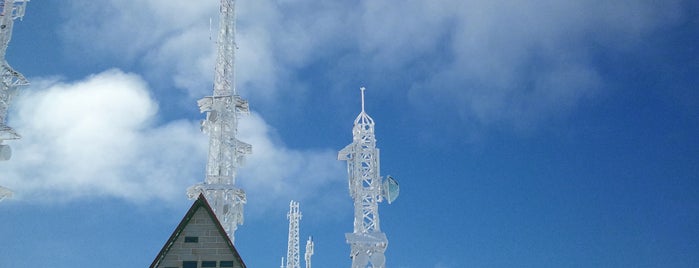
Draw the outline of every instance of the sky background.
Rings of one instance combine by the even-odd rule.
[[[382,175],[393,175],[401,184],[401,196],[392,204],[380,204],[381,229],[388,235],[387,266],[397,268],[524,267],[699,267],[699,2],[674,0],[562,1],[498,1],[424,0],[387,1],[239,0],[238,7],[237,91],[250,102],[252,114],[241,119],[239,139],[254,146],[237,182],[248,193],[244,224],[236,233],[236,246],[248,267],[277,267],[286,254],[289,200],[301,201],[301,244],[311,234],[316,244],[313,267],[349,267],[351,262],[344,234],[352,231],[353,207],[348,192],[345,162],[337,161],[337,152],[352,141],[351,126],[360,109],[360,86],[366,86],[366,111],[375,119]],[[204,179],[208,137],[199,131],[200,114],[195,100],[212,93],[218,0],[32,0],[23,21],[17,21],[7,55],[8,62],[31,81],[10,106],[9,122],[24,138],[8,142],[13,148],[13,159],[0,163],[0,185],[13,189],[16,196],[0,203],[0,267],[146,267],[150,264],[193,202],[185,197],[186,188]]]

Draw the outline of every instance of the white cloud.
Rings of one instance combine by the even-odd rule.
[[[652,1],[592,1],[576,2],[546,1],[505,1],[407,0],[398,5],[387,0],[353,2],[283,1],[237,1],[238,25],[237,82],[239,92],[253,102],[253,108],[288,100],[292,94],[304,94],[302,70],[317,61],[339,65],[317,69],[313,79],[372,77],[376,79],[404,80],[407,87],[383,89],[401,93],[415,106],[425,109],[439,107],[466,120],[484,124],[504,122],[509,125],[524,125],[573,110],[581,100],[595,96],[605,85],[604,77],[592,56],[594,49],[628,50],[655,31],[678,20],[679,1],[666,1],[659,5]],[[17,143],[16,150],[24,149],[33,153],[21,157],[20,171],[38,175],[25,181],[35,190],[52,191],[55,185],[66,196],[101,192],[131,198],[145,185],[152,188],[160,184],[164,177],[181,175],[180,184],[187,184],[198,177],[203,159],[183,166],[180,161],[190,158],[202,159],[204,136],[196,131],[196,123],[177,121],[158,126],[155,120],[156,106],[144,81],[138,76],[112,71],[75,83],[54,83],[31,94],[32,104],[25,103],[17,121],[25,125],[25,139]],[[82,60],[116,60],[143,67],[151,85],[167,79],[171,83],[152,90],[161,98],[171,98],[179,94],[161,94],[171,85],[186,93],[186,100],[179,99],[174,102],[185,103],[210,93],[215,57],[213,48],[216,37],[218,1],[156,0],[74,0],[63,6],[68,21],[61,28],[67,46],[96,57],[81,57]],[[255,152],[241,171],[241,182],[251,192],[302,195],[300,185],[308,185],[306,190],[323,188],[339,167],[332,150],[304,151],[292,150],[273,138],[275,133],[258,114],[241,120],[241,139],[251,143]],[[87,82],[105,94],[79,94]],[[181,189],[160,188],[161,198]],[[91,163],[87,165],[70,165],[66,162]],[[96,184],[93,177],[99,177],[104,183]],[[120,93],[114,86],[128,89]],[[84,174],[73,179],[68,174]],[[15,173],[14,185],[21,180]],[[46,165],[45,169],[31,168]],[[210,32],[210,19],[214,29]]]
[[[169,82],[164,85],[168,89],[173,85],[193,96],[201,96],[201,92],[211,88],[210,82],[213,76],[213,41],[209,39],[210,20],[218,21],[218,1],[194,1],[176,0],[172,1],[152,0],[143,1],[135,0],[78,0],[68,2],[61,6],[63,12],[70,15],[60,29],[63,40],[71,53],[92,56],[87,58],[82,57],[81,61],[106,61],[110,64],[132,65],[137,64],[146,67],[148,74],[156,81],[163,79]]]
[[[74,48],[76,52],[94,55],[94,60],[105,60],[131,64],[136,63],[143,66],[154,79],[167,79],[178,89],[184,91],[190,98],[197,98],[210,93],[215,59],[214,46],[216,41],[219,16],[218,11],[218,1],[156,0],[76,0],[62,7],[71,15],[63,26],[61,34],[68,47]],[[285,73],[283,65],[275,55],[279,51],[274,48],[272,37],[276,34],[268,26],[284,27],[279,15],[280,9],[274,1],[243,1],[238,4],[238,14],[256,23],[238,26],[238,45],[247,49],[239,50],[236,61],[238,66],[246,66],[237,71],[237,83],[246,96],[264,101],[274,99],[278,93],[277,79]],[[305,39],[304,45],[311,42]]]
[[[185,122],[172,122],[163,126],[155,127],[156,104],[149,94],[147,85],[139,76],[115,70],[110,70],[76,82],[68,83],[55,80],[34,81],[35,85],[18,97],[14,105],[13,122],[24,138],[12,143],[15,152],[13,158],[2,165],[3,180],[8,182],[21,198],[32,200],[63,200],[88,196],[114,196],[132,200],[145,200],[153,198],[171,199],[178,184],[190,179],[203,154],[202,141],[194,124]],[[156,181],[170,181],[159,186]],[[187,164],[179,165],[180,161]]]
[[[551,1],[407,1],[400,5],[393,5],[389,0],[363,1],[364,19],[361,46],[377,71],[387,70],[414,75],[403,76],[413,85],[408,92],[413,104],[427,109],[445,105],[465,119],[482,123],[505,122],[516,125],[534,122],[546,117],[564,114],[575,107],[583,99],[593,97],[605,86],[604,78],[594,58],[595,51],[616,51],[628,49],[643,40],[649,34],[677,20],[680,1],[673,1],[657,4],[652,1],[593,1],[573,2]]]
[[[183,198],[186,187],[203,180],[207,146],[205,135],[199,132],[199,124],[181,119],[160,125],[156,123],[157,106],[146,83],[140,76],[116,70],[110,70],[82,80],[68,83],[55,80],[34,80],[34,86],[19,97],[13,105],[12,124],[23,135],[22,139],[11,143],[15,153],[12,159],[0,166],[3,184],[15,190],[19,199],[41,201],[71,200],[86,197],[115,197],[137,202],[155,199],[170,201]],[[254,114],[249,118],[242,120],[240,128],[241,139],[253,144],[254,153],[250,158],[250,166],[241,169],[241,186],[263,206],[279,198],[293,197],[299,199],[324,195],[301,191],[301,187],[312,190],[322,188],[342,178],[342,167],[331,152],[299,151],[271,141],[274,134],[262,118]],[[270,190],[280,194],[274,196],[267,194]]]
[[[180,90],[191,99],[210,94],[215,56],[214,47],[217,36],[219,1],[155,0],[75,0],[63,6],[68,21],[61,27],[61,34],[66,46],[73,49],[72,53],[87,54],[92,56],[80,60],[118,62],[126,66],[135,64],[144,69],[147,77],[155,83],[167,81],[163,88]],[[257,1],[236,1],[236,11],[238,16],[237,33],[236,78],[238,91],[259,106],[274,104],[288,96],[300,93],[304,86],[298,86],[295,71],[327,53],[327,43],[348,37],[348,3],[317,3],[313,1],[285,1],[257,0]],[[293,93],[284,89],[297,88]]]
[[[131,61],[143,56],[148,52],[174,36],[178,36],[182,32],[191,29],[201,29],[204,33],[208,32],[209,18],[216,18],[218,1],[190,1],[176,0],[172,1],[154,0],[139,1],[135,0],[76,0],[67,2],[60,6],[67,19],[60,29],[65,42],[77,52],[95,54],[113,61]]]
[[[239,91],[259,108],[282,101],[308,90],[302,70],[314,61],[335,63],[313,75],[314,79],[357,79],[376,84],[372,79],[403,81],[405,87],[384,89],[402,93],[416,106],[426,109],[435,105],[444,107],[466,119],[483,123],[502,122],[511,123],[536,121],[574,109],[581,100],[596,96],[605,85],[604,77],[593,58],[594,50],[624,50],[641,42],[651,33],[678,20],[682,1],[599,1],[565,2],[548,0],[534,1],[508,1],[406,0],[399,5],[387,0],[351,2],[285,1],[257,0],[253,1],[237,1],[238,27],[237,83]],[[68,5],[72,15],[63,32],[70,44],[109,55],[136,60],[159,78],[165,77],[192,98],[209,94],[213,70],[215,29],[209,41],[209,19],[217,26],[217,1],[193,1],[78,0]]]
[[[337,197],[343,197],[342,201],[346,201],[344,182],[346,178],[344,163],[337,160],[337,152],[333,150],[315,150],[301,151],[288,148],[274,139],[275,134],[259,115],[254,113],[249,117],[244,117],[240,122],[240,140],[253,145],[253,154],[246,156],[246,164],[240,170],[239,183],[248,194],[249,203],[258,203],[263,207],[286,203],[291,199],[302,201],[311,200],[332,205],[336,202],[341,202]]]

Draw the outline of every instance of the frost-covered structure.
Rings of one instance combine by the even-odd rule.
[[[251,145],[240,141],[236,138],[239,115],[249,113],[248,103],[237,94],[235,87],[234,65],[236,44],[235,43],[235,0],[220,0],[220,25],[217,42],[217,58],[215,71],[213,95],[200,99],[198,103],[201,113],[206,112],[206,118],[202,123],[202,130],[209,135],[209,148],[205,182],[190,186],[187,191],[189,198],[196,198],[201,192],[205,196],[232,241],[238,225],[243,224],[243,207],[246,202],[246,193],[235,185],[237,168],[241,165],[245,154],[251,153]]]
[[[6,125],[6,117],[10,103],[18,88],[29,84],[26,78],[20,73],[14,70],[8,63],[5,58],[7,49],[12,35],[14,20],[24,16],[26,7],[27,0],[0,0],[0,81],[0,161],[9,160],[11,156],[11,148],[7,145],[3,144],[5,140],[10,140],[19,139],[20,135],[13,129]]]
[[[354,203],[354,232],[346,234],[346,239],[351,248],[352,268],[381,268],[385,267],[385,252],[388,242],[386,235],[381,231],[377,204],[386,198],[390,204],[398,196],[398,183],[390,176],[382,183],[380,172],[379,150],[376,146],[375,129],[374,120],[364,111],[364,94],[365,88],[361,87],[362,109],[354,122],[353,133],[353,142],[339,152],[338,159],[347,161],[349,180],[349,191]]]
[[[290,208],[289,212],[287,216],[289,221],[288,244],[286,268],[300,268],[300,252],[299,254],[300,247],[299,226],[302,215],[299,209],[299,202],[293,201],[293,199],[290,203]]]
[[[300,261],[300,221],[302,217],[299,206],[299,202],[293,201],[290,202],[290,209],[287,217],[289,221],[288,242],[288,246],[286,260],[286,264],[283,257],[281,263],[281,268],[301,268]],[[306,268],[311,268],[311,257],[314,252],[314,244],[311,236],[308,238],[306,245],[305,258]]]
[[[311,260],[312,256],[314,253],[314,243],[312,239],[312,237],[309,237],[306,244],[305,259],[306,268],[311,268]]]

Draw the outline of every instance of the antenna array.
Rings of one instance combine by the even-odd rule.
[[[341,150],[338,155],[338,159],[347,161],[349,182],[349,191],[354,203],[354,232],[346,234],[346,239],[351,248],[352,268],[385,268],[385,252],[388,242],[386,235],[381,231],[377,204],[386,198],[391,202],[397,197],[398,185],[390,176],[383,184],[380,175],[379,149],[376,148],[375,127],[374,120],[364,111],[364,87],[361,87],[362,110],[355,120],[353,130],[353,142]]]
[[[206,118],[202,123],[202,130],[209,135],[209,148],[205,181],[188,188],[187,193],[190,199],[196,198],[202,192],[211,205],[219,220],[232,241],[238,225],[243,224],[243,206],[247,201],[245,192],[235,186],[237,172],[237,168],[242,165],[245,154],[251,154],[251,145],[240,141],[236,138],[238,121],[239,116],[249,113],[248,103],[237,94],[235,86],[235,70],[234,66],[235,58],[235,0],[221,0],[220,9],[220,25],[217,42],[217,58],[215,71],[213,95],[200,99],[198,103],[201,113],[206,112]]]

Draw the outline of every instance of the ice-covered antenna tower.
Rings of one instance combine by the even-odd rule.
[[[249,109],[247,101],[238,96],[235,86],[234,66],[236,45],[235,40],[235,0],[220,0],[220,25],[217,43],[217,58],[215,71],[213,95],[200,99],[198,103],[201,113],[206,112],[206,118],[202,123],[202,130],[209,135],[209,148],[205,181],[187,188],[187,193],[190,199],[197,198],[200,193],[204,194],[231,240],[234,241],[234,234],[238,225],[243,224],[243,207],[246,202],[245,191],[235,186],[237,169],[243,162],[244,155],[251,153],[251,145],[238,140],[237,133],[238,117],[242,114],[249,114]]]
[[[311,258],[314,253],[314,243],[312,239],[312,237],[309,237],[306,244],[305,259],[306,268],[311,268]]]
[[[290,209],[288,215],[289,223],[288,242],[287,259],[286,268],[300,268],[300,259],[299,250],[300,246],[299,231],[299,223],[302,216],[299,209],[299,203],[292,200],[290,203]]]
[[[24,16],[27,0],[0,0],[0,65],[0,98],[0,161],[5,161],[10,159],[11,155],[11,148],[7,145],[3,144],[5,140],[12,140],[21,138],[13,129],[6,125],[6,118],[10,102],[20,86],[25,86],[29,84],[25,77],[21,74],[13,69],[8,63],[5,56],[12,34],[14,20]]]
[[[380,172],[379,150],[376,146],[376,141],[374,131],[375,124],[373,120],[364,110],[364,87],[361,87],[362,110],[354,122],[353,133],[353,142],[341,150],[338,155],[338,160],[347,160],[349,180],[349,191],[354,203],[354,232],[346,234],[346,239],[351,248],[352,268],[385,268],[385,252],[388,242],[386,235],[381,231],[377,204],[386,198],[389,204],[394,201],[398,194],[398,183],[389,176],[382,184]]]

